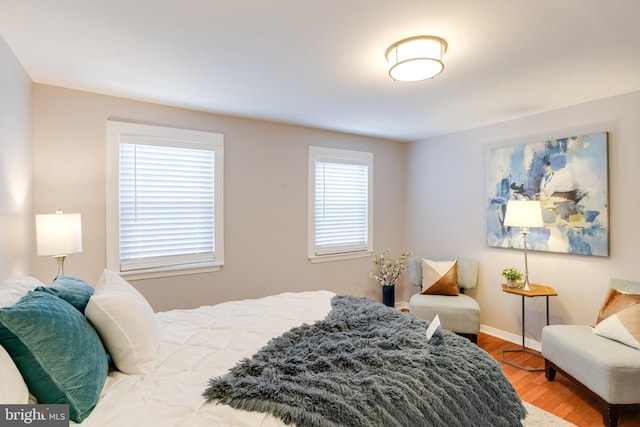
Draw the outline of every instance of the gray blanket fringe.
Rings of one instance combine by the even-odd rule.
[[[209,402],[216,401],[239,409],[271,413],[287,424],[324,427],[339,426],[471,426],[504,427],[520,426],[526,412],[520,399],[504,375],[500,366],[489,354],[467,340],[445,330],[439,340],[426,343],[425,333],[428,322],[365,298],[339,295],[332,299],[332,310],[324,319],[313,324],[297,327],[272,340],[250,359],[243,359],[224,376],[211,379],[203,395]]]

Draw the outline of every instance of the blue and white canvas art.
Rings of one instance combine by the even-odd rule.
[[[522,232],[518,227],[505,227],[503,223],[507,201],[511,199],[522,200],[540,200],[542,208],[544,227],[530,229],[527,239],[527,249],[534,250],[600,256],[608,256],[609,246],[608,199],[608,159],[607,150],[608,136],[606,132],[602,132],[496,149],[489,152],[487,181],[488,191],[487,220],[487,244],[492,247],[523,248]]]

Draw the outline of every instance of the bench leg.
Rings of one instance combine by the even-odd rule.
[[[605,411],[603,413],[603,422],[606,427],[617,427],[618,421],[618,410],[617,405],[608,404]]]
[[[570,375],[565,372],[551,362],[545,359],[545,376],[548,381],[553,381],[558,370],[572,382],[592,395],[598,403],[601,409],[604,427],[617,427],[619,411],[620,407],[628,405],[616,404],[611,404],[607,402]]]

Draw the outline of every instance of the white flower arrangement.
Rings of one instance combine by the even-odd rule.
[[[388,248],[383,254],[374,256],[373,264],[378,268],[378,271],[369,273],[369,276],[379,282],[383,286],[395,286],[397,279],[408,267],[406,262],[411,253],[412,252],[402,253],[396,260],[387,258],[391,251]]]

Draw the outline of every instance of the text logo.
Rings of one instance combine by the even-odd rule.
[[[56,404],[50,405],[41,404],[27,405],[10,405],[0,404],[0,427],[26,426],[47,427],[69,427],[69,405]]]

